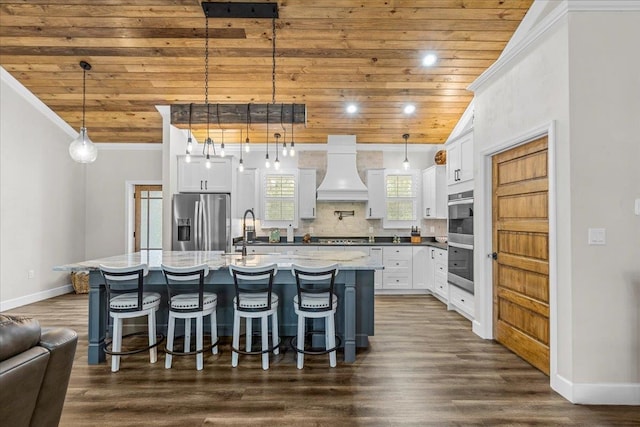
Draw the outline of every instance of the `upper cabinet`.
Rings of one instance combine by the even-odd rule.
[[[367,172],[367,178],[368,200],[366,212],[366,219],[383,218],[385,213],[384,173],[384,169],[369,169]]]
[[[200,156],[191,156],[191,162],[186,162],[186,156],[178,156],[178,192],[185,192],[212,193],[231,193],[232,185],[232,167],[230,158],[220,158],[218,157],[210,159],[211,166],[208,169],[205,164],[205,158]]]
[[[299,218],[304,219],[312,219],[316,217],[316,169],[299,169],[299,177],[298,204]]]
[[[423,191],[422,216],[425,219],[447,219],[447,191],[446,166],[435,165],[423,171],[423,183],[422,187]]]
[[[259,208],[259,175],[256,169],[246,169],[242,171],[238,171],[237,180],[236,209],[238,218],[242,218],[246,210],[252,209],[256,218],[260,218]]]
[[[467,132],[447,145],[447,185],[453,185],[473,179],[473,132]]]

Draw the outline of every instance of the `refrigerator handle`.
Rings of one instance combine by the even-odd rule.
[[[199,212],[199,202],[197,201],[195,202],[194,219],[194,240],[195,250],[199,250],[200,230],[200,226],[199,221],[200,217]]]
[[[200,218],[202,227],[201,236],[202,239],[201,246],[197,249],[206,251],[209,250],[209,219],[208,215],[206,211],[210,208],[209,204],[209,200],[200,195],[201,199],[200,206],[201,206],[200,213]],[[206,187],[206,180],[205,182],[205,189]]]

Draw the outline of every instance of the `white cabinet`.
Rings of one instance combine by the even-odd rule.
[[[446,166],[435,165],[423,171],[423,181],[422,185],[423,193],[423,201],[422,216],[426,219],[447,219],[447,193]]]
[[[474,295],[456,286],[449,286],[449,309],[453,309],[469,319],[473,321],[474,315],[474,310],[475,306],[474,299]]]
[[[312,219],[316,217],[316,169],[299,169],[299,179],[298,184],[299,188],[298,193],[298,204],[299,218],[304,219]]]
[[[369,248],[369,255],[373,261],[379,264],[384,265],[383,254],[383,248],[381,247],[374,246]],[[383,270],[375,270],[374,275],[374,285],[375,289],[383,289]]]
[[[433,294],[446,303],[449,296],[449,287],[447,279],[447,263],[448,255],[446,250],[435,248],[430,248],[431,254],[431,260],[433,268]]]
[[[367,171],[367,179],[368,199],[366,213],[365,215],[366,219],[370,219],[383,218],[385,211],[385,197],[384,174],[384,169],[371,169]]]
[[[452,185],[471,180],[473,179],[473,132],[468,132],[450,143],[447,147],[447,184]]]
[[[237,180],[236,209],[237,217],[242,218],[246,210],[252,209],[256,218],[259,218],[259,195],[258,191],[259,187],[259,175],[256,169],[246,169],[242,172],[238,171]]]
[[[420,289],[433,290],[433,263],[431,259],[431,248],[426,246],[417,246],[412,248],[413,250],[412,265],[413,289]]]
[[[412,289],[412,247],[383,247],[383,263],[384,267],[383,274],[383,280],[382,289]]]
[[[204,157],[196,156],[191,156],[191,161],[186,163],[185,156],[178,156],[178,176],[177,183],[179,192],[226,193],[231,193],[232,181],[232,167],[230,158],[210,158],[211,167],[207,168],[205,164],[206,161]]]

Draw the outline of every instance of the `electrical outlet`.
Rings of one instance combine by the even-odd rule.
[[[33,279],[35,276],[35,271],[33,270],[28,270],[28,279]]]
[[[435,226],[430,226],[430,233],[435,233]]]

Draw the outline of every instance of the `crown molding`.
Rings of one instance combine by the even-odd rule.
[[[79,135],[78,131],[75,130],[59,116],[9,73],[4,67],[0,66],[0,80],[5,83],[14,90],[20,96],[55,125],[59,127],[63,131],[70,136],[70,141]]]
[[[128,143],[124,142],[118,143],[94,143],[100,151],[118,150],[129,151],[162,151],[163,144],[159,143]]]
[[[570,12],[609,12],[640,11],[640,0],[563,0],[557,3],[556,7],[538,23],[533,25],[547,5],[557,0],[536,0],[530,9],[497,61],[488,68],[473,82],[466,89],[475,92],[481,88],[510,63],[522,52],[553,27]]]

